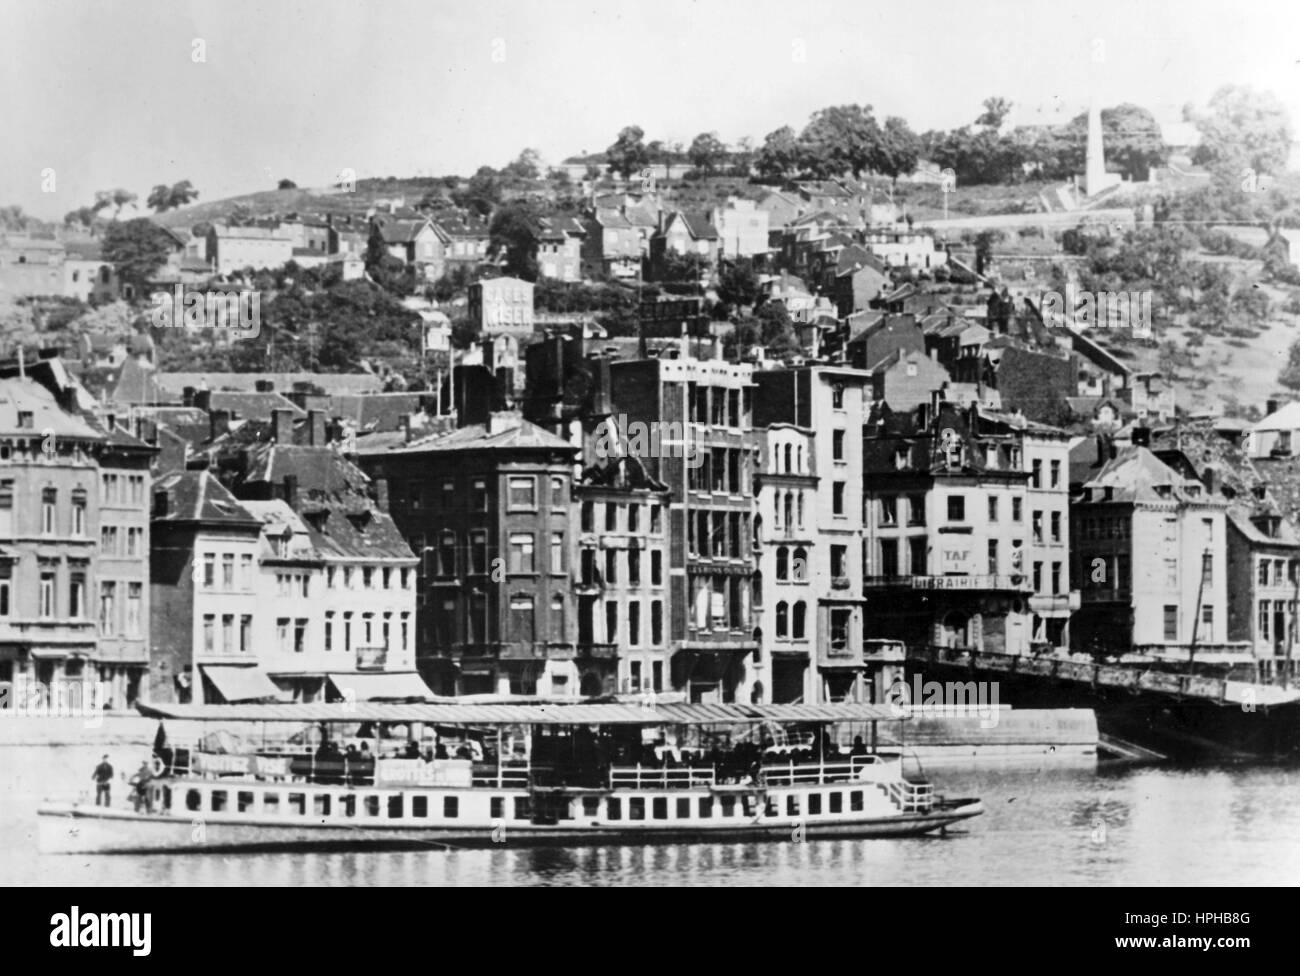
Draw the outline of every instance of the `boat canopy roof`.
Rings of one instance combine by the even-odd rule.
[[[208,721],[313,722],[353,723],[360,722],[420,722],[446,725],[500,726],[509,725],[697,725],[772,722],[845,722],[900,721],[904,719],[892,706],[854,703],[800,704],[640,704],[583,702],[570,704],[477,704],[352,702],[324,703],[154,704],[139,700],[137,708],[143,716],[164,719]]]

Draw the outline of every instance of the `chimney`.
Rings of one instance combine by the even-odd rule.
[[[1275,399],[1268,399],[1266,405],[1265,416],[1269,416],[1278,411],[1279,407],[1279,401]]]
[[[169,510],[169,505],[168,492],[165,490],[159,490],[154,492],[153,501],[153,517],[162,517],[167,515]]]
[[[411,425],[411,416],[405,413],[401,418],[401,429],[403,436],[403,442],[408,444],[413,440]]]
[[[231,418],[231,412],[227,410],[215,410],[210,412],[210,439],[214,440],[218,437],[228,432]]]
[[[387,513],[389,509],[389,486],[386,476],[376,480],[375,484],[376,488],[378,508],[383,512]]]
[[[182,397],[182,405],[186,407],[192,407],[194,404],[195,392],[195,388],[191,386],[187,386],[183,388]]]
[[[1214,467],[1211,466],[1206,468],[1202,474],[1201,479],[1208,495],[1213,495],[1216,490],[1216,471]]]
[[[193,396],[191,405],[205,411],[210,410],[211,402],[211,390],[196,390]]]
[[[327,442],[326,433],[326,420],[325,411],[316,409],[308,411],[308,430],[309,438],[308,442],[310,446],[319,447],[325,446]]]
[[[1131,432],[1131,442],[1134,447],[1150,447],[1150,436],[1151,432],[1149,428],[1141,426],[1134,426]]]
[[[272,423],[273,439],[277,444],[286,445],[293,443],[293,411],[286,408],[272,410]]]
[[[489,415],[488,430],[489,435],[496,435],[514,429],[519,426],[519,415],[509,411],[494,411]]]
[[[296,509],[298,493],[298,479],[296,475],[288,474],[284,478],[284,499],[290,508]]]

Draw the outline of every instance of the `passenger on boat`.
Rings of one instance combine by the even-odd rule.
[[[436,747],[434,754],[434,758],[441,760],[445,760],[450,758],[445,743],[439,742]]]
[[[408,740],[405,752],[404,758],[409,759],[420,759],[420,751],[418,743],[413,740]]]
[[[869,754],[867,748],[861,735],[855,736],[851,751],[851,755],[856,756],[861,756]]]
[[[135,812],[139,813],[144,806],[145,812],[152,813],[152,797],[149,786],[153,778],[153,774],[149,761],[143,761],[140,767],[128,782],[134,789],[132,800]]]

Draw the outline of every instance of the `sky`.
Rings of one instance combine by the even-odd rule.
[[[919,132],[971,123],[989,95],[1010,99],[1014,124],[1066,120],[1096,98],[1101,106],[1127,101],[1147,107],[1162,121],[1178,121],[1185,104],[1200,106],[1225,82],[1272,90],[1300,122],[1300,5],[1293,0],[1121,0],[998,0],[901,4],[876,0],[423,0],[361,3],[356,0],[0,0],[0,202],[50,220],[93,201],[95,191],[122,186],[145,198],[153,185],[189,179],[206,201],[274,187],[284,177],[304,186],[327,185],[348,168],[365,177],[470,174],[481,165],[502,166],[529,146],[551,165],[574,153],[603,150],[629,124],[641,125],[648,139],[688,142],[701,131],[715,131],[728,143],[791,124],[797,131],[817,108],[843,103],[870,103],[878,118],[900,114]]]

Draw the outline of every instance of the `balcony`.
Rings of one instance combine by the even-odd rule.
[[[386,667],[387,659],[387,648],[382,646],[359,646],[355,648],[356,654],[356,667],[357,671],[382,670]]]
[[[1021,575],[986,575],[923,576],[869,576],[864,579],[864,589],[952,590],[975,591],[1008,591],[1025,592],[1033,590],[1029,578]]]
[[[1079,590],[1072,590],[1067,593],[1053,594],[1034,594],[1029,599],[1030,610],[1040,614],[1049,613],[1063,613],[1077,611],[1081,605],[1081,596]]]
[[[577,647],[577,657],[581,659],[598,660],[617,660],[619,656],[617,644],[607,643],[579,643]]]
[[[850,577],[843,575],[832,576],[831,583],[831,587],[834,589],[848,589],[850,586]]]
[[[24,643],[83,645],[97,643],[97,631],[95,622],[88,620],[71,620],[64,618],[8,618],[0,622],[0,641]]]

